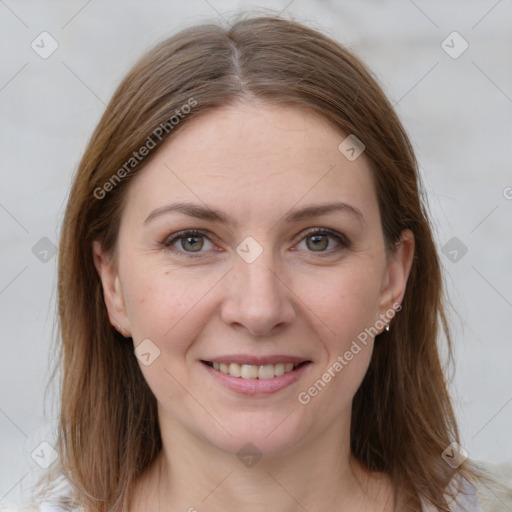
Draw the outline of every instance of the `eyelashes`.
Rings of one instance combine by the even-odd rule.
[[[350,240],[343,234],[327,228],[311,228],[301,233],[301,237],[299,243],[306,242],[306,247],[305,251],[314,255],[322,257],[332,256],[350,248],[351,244]],[[205,251],[200,250],[205,247],[204,239],[212,246],[213,250],[217,250],[210,239],[206,231],[195,229],[190,229],[175,233],[164,240],[161,245],[168,251],[180,257],[187,258],[197,258],[205,255]],[[181,241],[181,250],[174,246]],[[318,251],[308,249],[312,247],[322,249]],[[192,250],[185,250],[188,244]],[[313,245],[307,245],[309,241]],[[293,251],[298,251],[294,247]],[[331,241],[334,240],[334,245]]]

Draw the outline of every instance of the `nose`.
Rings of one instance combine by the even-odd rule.
[[[267,337],[273,335],[279,330],[292,323],[296,314],[296,310],[294,306],[294,295],[287,282],[281,267],[275,264],[271,255],[265,256],[272,251],[264,251],[255,262],[249,263],[238,257],[235,261],[233,270],[228,274],[225,291],[226,294],[221,307],[221,317],[225,324],[235,329],[241,330],[245,329],[251,336]]]

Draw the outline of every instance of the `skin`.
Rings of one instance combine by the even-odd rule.
[[[334,502],[337,510],[392,510],[396,499],[387,476],[369,473],[351,459],[349,447],[352,400],[368,368],[375,339],[370,341],[306,406],[296,398],[324,374],[365,328],[369,328],[403,298],[414,251],[414,235],[405,230],[394,254],[386,253],[377,201],[368,160],[363,155],[350,162],[337,148],[345,136],[313,113],[287,107],[241,103],[203,114],[180,127],[131,184],[122,217],[115,259],[104,253],[97,241],[92,248],[112,325],[134,340],[135,347],[148,338],[161,352],[149,366],[138,363],[157,400],[164,450],[136,485],[129,512],[164,510],[227,510],[273,509],[278,511],[331,510]],[[253,397],[239,395],[221,386],[199,361],[234,352],[254,355],[289,354],[313,361],[297,382],[272,395]],[[230,221],[226,224],[192,217],[176,212],[158,215],[144,222],[155,209],[180,201],[224,210]],[[363,219],[346,212],[335,212],[286,224],[284,217],[290,209],[342,200],[360,212]],[[262,253],[250,264],[238,255],[235,248],[249,235],[262,247]],[[184,229],[205,230],[205,237],[193,238],[198,254],[182,239],[173,242],[174,252],[162,242]],[[235,455],[248,441],[257,447],[263,458],[249,468]],[[345,248],[331,236],[321,236],[316,247],[307,228],[328,228],[344,235],[351,243]]]

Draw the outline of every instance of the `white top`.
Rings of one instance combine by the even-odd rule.
[[[476,489],[471,483],[465,480],[463,484],[462,489],[457,495],[455,499],[449,505],[450,512],[484,512],[476,495]],[[428,506],[423,502],[422,512],[438,512],[438,509],[432,506]]]
[[[28,504],[21,506],[11,503],[0,502],[0,512],[80,512],[80,509],[73,509],[65,505],[68,500],[71,488],[66,480],[62,477],[58,485],[56,486],[54,494],[45,501]],[[455,500],[449,504],[450,512],[484,512],[478,500],[475,487],[469,482],[465,481],[463,488],[463,494],[461,491]],[[423,504],[422,512],[437,512],[436,508]]]

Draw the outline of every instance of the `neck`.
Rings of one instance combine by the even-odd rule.
[[[193,512],[206,509],[210,512],[225,511],[228,503],[230,509],[246,512],[257,509],[271,509],[277,512],[311,511],[332,509],[334,503],[337,510],[366,511],[394,511],[392,487],[388,477],[382,474],[372,474],[350,456],[349,427],[335,423],[317,439],[280,455],[241,460],[235,455],[221,450],[177,425],[161,430],[173,433],[163,438],[163,448],[156,460],[135,486],[128,512],[167,512],[178,510]]]

